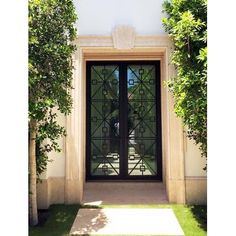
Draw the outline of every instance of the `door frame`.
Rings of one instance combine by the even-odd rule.
[[[115,60],[111,61],[105,60],[98,60],[96,61],[86,61],[86,76],[85,74],[86,82],[86,130],[86,138],[85,136],[86,144],[85,167],[86,177],[86,181],[135,181],[162,181],[162,163],[163,159],[162,152],[162,126],[161,103],[162,105],[161,96],[161,60]],[[120,172],[120,176],[92,176],[90,172],[91,165],[90,160],[91,162],[90,151],[91,153],[90,136],[89,138],[91,124],[90,113],[90,98],[91,82],[90,73],[92,65],[110,65],[112,64],[118,65],[120,70],[119,79],[123,77],[125,81],[119,83],[119,90],[127,89],[125,85],[127,78],[127,74],[125,70],[129,64],[138,65],[155,65],[155,69],[156,81],[155,85],[156,87],[155,91],[156,91],[155,97],[156,105],[156,118],[158,118],[158,121],[156,121],[156,152],[155,154],[157,162],[157,175],[153,176],[130,176],[126,173],[128,157],[120,161],[120,170],[123,170],[124,172]],[[120,156],[125,154],[127,147],[125,147],[120,154]],[[119,103],[121,100],[119,97]]]

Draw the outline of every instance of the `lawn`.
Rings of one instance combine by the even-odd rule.
[[[69,235],[69,232],[74,220],[80,206],[76,205],[52,205],[49,210],[50,210],[50,215],[48,219],[44,225],[42,226],[30,227],[29,231],[29,235],[32,236],[65,236]]]
[[[134,207],[157,208],[172,208],[186,236],[206,236],[207,234],[206,230],[207,226],[207,210],[206,206],[186,205],[182,205],[169,204],[165,205],[107,205],[103,205],[100,207]],[[81,206],[77,205],[52,205],[50,208],[50,215],[46,223],[42,226],[30,227],[29,232],[29,236],[68,236],[71,227],[75,218],[76,214],[78,210]]]

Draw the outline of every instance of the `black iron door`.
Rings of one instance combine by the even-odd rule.
[[[86,147],[86,171],[88,180],[99,179],[103,180],[116,179],[130,180],[135,179],[145,180],[146,179],[154,179],[161,180],[162,172],[161,141],[160,78],[160,61],[147,61],[115,62],[87,62],[87,127],[86,138],[87,142]]]

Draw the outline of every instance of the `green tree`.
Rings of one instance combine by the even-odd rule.
[[[71,42],[76,36],[75,22],[77,18],[72,0],[29,0],[29,71],[28,92],[29,104],[28,108],[29,120],[29,189],[29,208],[30,224],[35,226],[38,222],[36,195],[36,186],[37,176],[46,169],[48,158],[47,154],[51,151],[61,151],[57,142],[58,138],[65,135],[65,128],[61,126],[57,123],[57,117],[58,111],[65,115],[69,114],[72,106],[72,99],[69,92],[72,87],[72,54],[76,48]]]
[[[174,50],[172,56],[172,63],[176,66],[177,72],[177,76],[168,82],[169,87],[173,94],[175,102],[175,111],[178,116],[182,118],[183,122],[187,129],[187,134],[189,138],[194,140],[196,144],[199,144],[202,155],[206,157],[207,155],[207,4],[206,0],[171,0],[173,1],[166,0],[163,4],[163,9],[167,16],[163,20],[163,24],[174,44]]]

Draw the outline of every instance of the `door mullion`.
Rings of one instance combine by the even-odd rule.
[[[119,124],[120,142],[120,167],[119,165],[120,171],[120,177],[123,178],[124,176],[124,156],[124,152],[125,154],[123,139],[124,141],[124,124],[123,107],[124,102],[123,87],[123,76],[122,65],[120,62],[119,67]]]
[[[124,136],[123,140],[124,150],[124,168],[123,166],[124,172],[124,177],[127,178],[128,176],[128,139],[128,104],[127,79],[127,63],[123,63],[122,67],[123,73],[123,88],[122,93],[123,91],[123,96],[124,104],[121,105],[123,105],[123,109],[124,131]]]
[[[121,178],[126,178],[127,176],[128,166],[127,168],[128,163],[127,158],[127,112],[127,79],[126,64],[125,66],[123,62],[119,64],[120,78],[120,104],[120,168]]]

